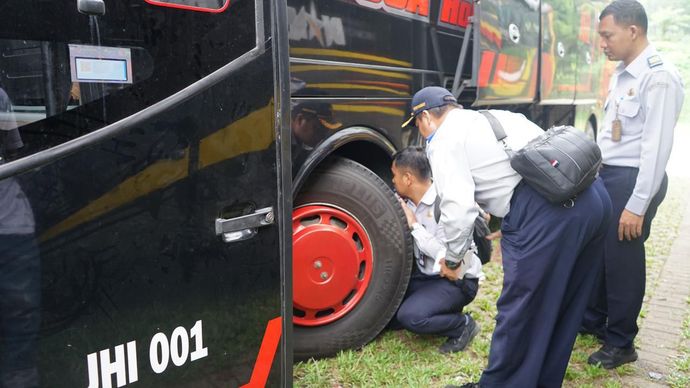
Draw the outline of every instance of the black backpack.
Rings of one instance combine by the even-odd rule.
[[[514,151],[505,142],[506,134],[500,122],[488,111],[480,111],[488,120],[498,142],[502,144],[504,149],[510,160],[511,167],[522,176],[523,180],[547,200],[553,203],[569,203],[566,207],[573,207],[576,195],[589,187],[595,180],[602,162],[601,152],[597,144],[586,136],[583,132],[571,126],[552,127],[536,138],[532,140],[520,150]]]

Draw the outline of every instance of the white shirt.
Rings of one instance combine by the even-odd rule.
[[[447,249],[446,256],[456,260],[463,256],[469,247],[475,219],[478,214],[477,202],[486,212],[502,218],[508,213],[514,189],[521,180],[521,176],[510,167],[509,159],[502,146],[498,142],[488,121],[480,112],[455,108],[447,114],[444,121],[428,141],[427,153],[432,169],[436,189],[441,199],[441,216],[440,223],[444,230],[444,239]],[[542,134],[543,130],[520,114],[498,110],[490,111],[503,126],[507,136],[506,142],[514,151],[524,147],[528,141]]]
[[[443,230],[436,221],[434,215],[434,205],[437,194],[435,187],[432,184],[423,196],[418,205],[415,205],[411,200],[406,201],[407,206],[414,212],[417,223],[413,225],[412,234],[414,241],[414,255],[417,265],[421,272],[427,275],[436,275],[440,273],[440,260],[446,257],[446,248],[443,241],[445,236]],[[470,277],[475,278],[479,278],[482,271],[482,266],[481,261],[473,251],[468,251],[465,262],[461,265],[459,278],[461,278],[466,274]]]
[[[681,79],[674,66],[664,61],[653,46],[649,45],[639,56],[626,67],[623,62],[618,65],[609,85],[609,94],[604,107],[605,112],[603,125],[597,140],[602,152],[603,163],[609,165],[635,167],[639,170],[634,190],[625,208],[636,215],[644,215],[653,197],[660,188],[673,143],[673,132],[681,110],[684,98],[684,92]],[[616,142],[612,140],[612,123],[617,117],[621,122],[621,140]]]

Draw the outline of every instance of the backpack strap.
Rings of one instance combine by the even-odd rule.
[[[514,155],[514,151],[508,146],[505,140],[507,136],[504,129],[502,125],[496,117],[491,113],[487,110],[480,110],[479,112],[488,120],[496,138],[498,142],[500,142],[509,158],[510,158]]]

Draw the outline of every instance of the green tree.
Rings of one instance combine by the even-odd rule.
[[[685,37],[690,31],[690,1],[686,0],[643,0],[642,3],[645,7],[647,11],[649,19],[650,34],[653,38],[664,40],[673,39],[673,40]]]

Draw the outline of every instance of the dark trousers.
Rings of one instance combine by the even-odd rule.
[[[637,318],[640,312],[645,291],[646,270],[644,241],[649,237],[651,224],[659,205],[665,197],[667,188],[667,179],[665,175],[659,190],[652,200],[644,217],[642,236],[631,241],[618,241],[619,219],[634,189],[638,172],[637,168],[611,166],[602,167],[600,175],[610,196],[613,207],[613,216],[607,234],[602,269],[583,322],[583,328],[592,331],[606,329],[606,343],[618,347],[627,347],[631,346],[638,331]]]
[[[462,312],[463,307],[470,303],[476,296],[478,285],[477,279],[465,278],[457,284],[439,276],[428,276],[420,273],[415,269],[416,273],[412,275],[405,297],[396,315],[397,324],[410,331],[420,334],[433,334],[451,337],[460,337],[465,327],[465,318]]]
[[[480,380],[481,387],[560,387],[563,379],[572,349],[599,267],[605,234],[611,216],[611,204],[602,182],[598,179],[587,189],[578,195],[573,208],[550,203],[524,183],[517,187],[511,201],[510,211],[503,220],[501,241],[504,275],[503,289],[497,303],[496,327],[492,338],[488,366]]]
[[[38,378],[36,361],[38,332],[40,327],[40,262],[37,245],[33,235],[0,235],[0,295],[0,387],[4,388],[17,387],[31,387],[38,386]]]

